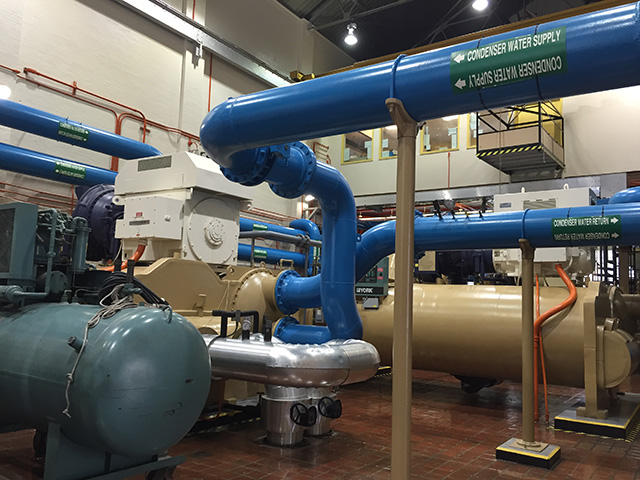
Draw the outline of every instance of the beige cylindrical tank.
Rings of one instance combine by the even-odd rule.
[[[491,379],[521,380],[521,287],[501,286],[415,284],[414,289],[413,368]],[[584,387],[584,304],[587,299],[592,299],[600,294],[597,283],[588,288],[579,288],[577,300],[573,306],[548,320],[542,330],[544,354],[548,383],[579,387]],[[603,332],[605,386],[609,388],[619,384],[638,366],[638,347],[629,334],[621,330]],[[383,364],[391,365],[394,293],[392,288],[377,310],[361,310],[364,327],[364,340],[372,344],[378,349]],[[560,303],[568,297],[566,288],[540,288],[541,313]],[[605,292],[605,301],[609,305],[608,296]]]

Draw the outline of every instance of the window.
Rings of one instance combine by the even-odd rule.
[[[380,129],[380,159],[396,158],[398,154],[398,149],[397,128],[394,124]]]
[[[371,161],[373,156],[373,130],[364,130],[348,133],[343,136],[343,149],[342,164],[357,163],[367,161]]]
[[[459,116],[445,117],[426,121],[421,130],[421,154],[432,153],[455,150],[459,150]]]

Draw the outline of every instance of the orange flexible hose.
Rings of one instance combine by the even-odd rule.
[[[139,244],[137,248],[133,255],[129,258],[134,262],[137,262],[141,257],[145,250],[146,246],[146,245]],[[108,267],[102,268],[102,270],[109,271],[114,271],[114,266],[110,266]],[[122,264],[121,269],[123,270],[127,268],[128,261],[126,261]]]
[[[555,267],[559,275],[569,290],[569,297],[559,304],[553,307],[537,317],[534,323],[534,386],[535,410],[534,417],[536,420],[539,418],[537,402],[538,396],[538,384],[537,380],[538,376],[538,351],[540,351],[540,358],[543,353],[542,347],[541,334],[541,329],[544,322],[554,315],[571,306],[577,300],[577,290],[560,264],[556,264]],[[545,393],[546,415],[548,420],[548,406],[547,399],[546,372],[544,365],[544,359],[541,358],[541,364],[543,377],[543,381]]]

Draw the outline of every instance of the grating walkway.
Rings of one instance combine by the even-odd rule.
[[[446,374],[414,371],[412,478],[421,479],[607,479],[616,480],[640,478],[640,440],[626,441],[558,431],[542,425],[537,429],[537,439],[560,445],[563,459],[552,471],[495,460],[495,447],[520,433],[520,385],[507,382],[472,395],[461,392],[458,381]],[[323,439],[308,439],[302,447],[287,449],[270,447],[263,443],[264,433],[257,422],[234,427],[222,432],[200,434],[185,439],[170,453],[187,455],[187,462],[178,467],[174,475],[176,479],[258,480],[263,479],[390,479],[391,391],[392,376],[388,375],[375,378],[365,383],[344,387],[340,394],[344,409],[344,416],[333,423],[334,435]],[[32,460],[30,431],[0,435],[0,478],[24,479],[41,478],[42,466]],[[582,390],[552,387],[549,392],[551,417],[572,406],[581,399]],[[622,390],[640,391],[640,379],[634,377],[632,382],[627,381]]]

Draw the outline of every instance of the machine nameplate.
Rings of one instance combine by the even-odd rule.
[[[74,178],[83,179],[86,177],[86,168],[83,166],[62,161],[55,161],[54,173],[65,176]]]
[[[556,218],[552,219],[552,231],[553,239],[557,241],[581,241],[596,240],[621,239],[621,215],[605,215],[603,216],[577,217],[571,218]]]
[[[64,137],[79,141],[86,142],[88,141],[90,131],[80,126],[74,125],[64,122],[59,122],[57,134]]]
[[[129,225],[131,226],[148,225],[150,224],[150,220],[131,220],[133,221],[129,221]]]
[[[164,168],[170,168],[172,165],[172,161],[171,156],[165,156],[161,157],[155,157],[138,161],[138,172],[146,171]]]
[[[452,89],[455,94],[468,92],[522,81],[545,75],[563,73],[567,71],[566,50],[566,27],[559,27],[554,29],[516,37],[496,42],[476,48],[455,51],[451,54],[450,63],[450,77]]]

